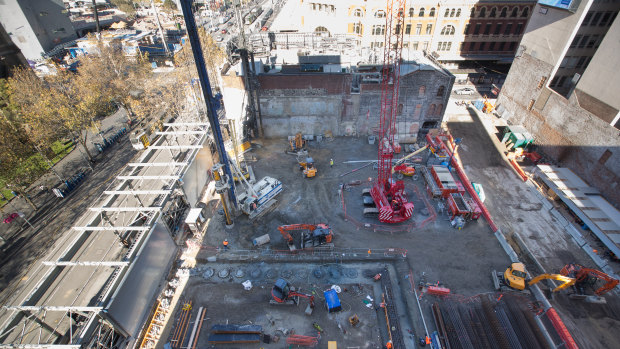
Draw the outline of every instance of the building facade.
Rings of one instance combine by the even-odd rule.
[[[26,59],[34,61],[41,58],[43,54],[51,50],[60,44],[68,42],[77,38],[76,34],[62,0],[8,0],[0,2],[0,22],[14,43],[19,48]]]
[[[582,0],[567,2],[568,6],[573,5],[572,9],[537,4],[527,27],[516,56],[497,101],[497,110],[510,124],[523,125],[533,134],[540,151],[563,167],[567,167],[597,189],[612,203],[620,204],[620,101],[617,97],[620,92],[620,72],[616,58],[620,50],[620,24],[616,18],[619,1]]]
[[[532,0],[455,0],[433,1],[407,1],[403,11],[404,20],[403,55],[406,57],[410,51],[426,50],[434,53],[440,62],[447,64],[468,60],[511,61],[536,1]],[[385,1],[377,0],[349,0],[345,1],[325,0],[302,0],[289,2],[281,13],[283,17],[273,23],[272,30],[310,32],[320,35],[349,34],[358,36],[358,43],[361,47],[369,50],[369,55],[380,55],[383,45],[386,21]]]

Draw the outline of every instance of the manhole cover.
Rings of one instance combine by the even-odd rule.
[[[323,276],[323,271],[320,269],[315,269],[313,272],[313,276],[318,279],[322,278]]]
[[[330,267],[329,266],[328,272],[329,270],[329,275],[333,278],[337,278],[341,277],[341,274],[337,267],[332,267],[334,266]]]
[[[261,271],[258,269],[254,270],[252,270],[250,274],[252,278],[254,278],[255,279],[260,277],[261,275]]]
[[[211,278],[214,274],[215,273],[214,269],[210,268],[209,268],[203,273],[203,276],[206,280],[207,279]]]
[[[306,279],[308,275],[308,271],[306,270],[299,270],[295,272],[297,278],[302,279]]]
[[[270,269],[265,273],[265,277],[268,279],[273,279],[275,277],[276,273],[275,274],[274,270]]]
[[[229,276],[230,273],[228,269],[224,269],[218,272],[218,276],[221,278],[225,278]]]
[[[283,270],[280,272],[280,276],[283,278],[287,279],[291,277],[292,273],[292,271],[288,270]]]
[[[245,272],[241,269],[238,269],[235,273],[235,277],[239,278],[243,278],[245,276]]]

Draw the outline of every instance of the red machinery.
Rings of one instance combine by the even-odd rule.
[[[309,294],[305,294],[297,292],[286,280],[280,278],[276,280],[276,281],[271,291],[272,299],[269,303],[273,304],[296,305],[299,303],[299,298],[306,298],[309,300],[309,304],[306,310],[305,309],[306,314],[310,315],[315,306],[314,301],[314,296]]]
[[[587,286],[592,286],[598,280],[606,281],[604,285],[594,291],[595,295],[600,296],[612,290],[618,285],[620,281],[600,271],[582,266],[578,264],[568,264],[563,267],[560,273],[565,276],[571,277],[576,279],[575,288],[579,291],[580,295],[584,295],[583,289]]]
[[[381,111],[379,125],[378,175],[375,184],[370,190],[370,194],[374,202],[375,208],[364,210],[364,214],[378,214],[379,220],[384,223],[398,223],[409,219],[412,214],[414,205],[407,200],[403,181],[397,181],[392,178],[392,161],[396,145],[394,135],[396,131],[395,122],[399,97],[400,66],[404,28],[404,0],[387,0],[386,22],[384,44],[384,57],[382,71],[382,78]]]
[[[316,247],[325,244],[331,243],[334,235],[331,229],[327,224],[320,223],[315,225],[309,224],[295,224],[280,226],[278,229],[287,242],[290,249],[292,250],[296,249],[295,243],[293,238],[289,232],[291,231],[304,230],[301,236],[301,240],[299,248],[303,249],[310,247]]]

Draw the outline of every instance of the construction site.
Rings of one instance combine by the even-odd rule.
[[[188,106],[186,116],[166,123],[149,139],[136,130],[130,142],[139,151],[77,221],[70,222],[53,247],[16,283],[4,292],[5,305],[0,314],[0,348],[292,348],[305,347],[328,348],[616,348],[620,318],[618,246],[613,238],[620,229],[620,212],[566,168],[559,168],[524,151],[529,141],[526,132],[493,115],[493,106],[486,98],[466,103],[450,98],[454,78],[428,56],[407,65],[401,61],[402,31],[392,30],[403,18],[388,10],[383,66],[328,77],[281,74],[296,86],[287,90],[277,77],[251,73],[254,57],[241,49],[239,67],[245,74],[238,77],[244,101],[235,107],[224,84],[224,109],[211,90],[193,17],[185,15],[202,89],[201,102]],[[309,110],[319,103],[343,105],[332,116],[329,109]],[[566,191],[589,193],[590,204]],[[206,115],[201,115],[199,103],[206,103]],[[188,2],[182,2],[184,13],[191,13]],[[304,82],[313,80],[308,92]]]

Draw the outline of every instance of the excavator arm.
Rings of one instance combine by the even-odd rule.
[[[395,171],[395,167],[399,165],[405,161],[406,160],[420,153],[425,150],[430,146],[427,145],[411,153],[395,162],[391,169],[392,175]]]
[[[600,296],[608,292],[616,287],[620,282],[620,281],[598,270],[587,268],[581,265],[572,263],[566,265],[561,271],[561,275],[571,276],[575,278],[577,284],[587,281],[589,277],[593,277],[600,280],[605,281],[605,284],[593,292],[598,296]]]
[[[566,276],[559,274],[541,274],[532,279],[529,283],[530,286],[535,284],[545,279],[550,279],[562,282],[559,286],[552,290],[556,292],[574,285],[576,281],[576,279]]]
[[[278,227],[278,229],[282,235],[289,245],[294,243],[294,242],[293,238],[289,232],[289,231],[302,230],[308,230],[313,231],[317,228],[316,227],[315,225],[307,224],[292,224],[290,225],[286,225]]]

